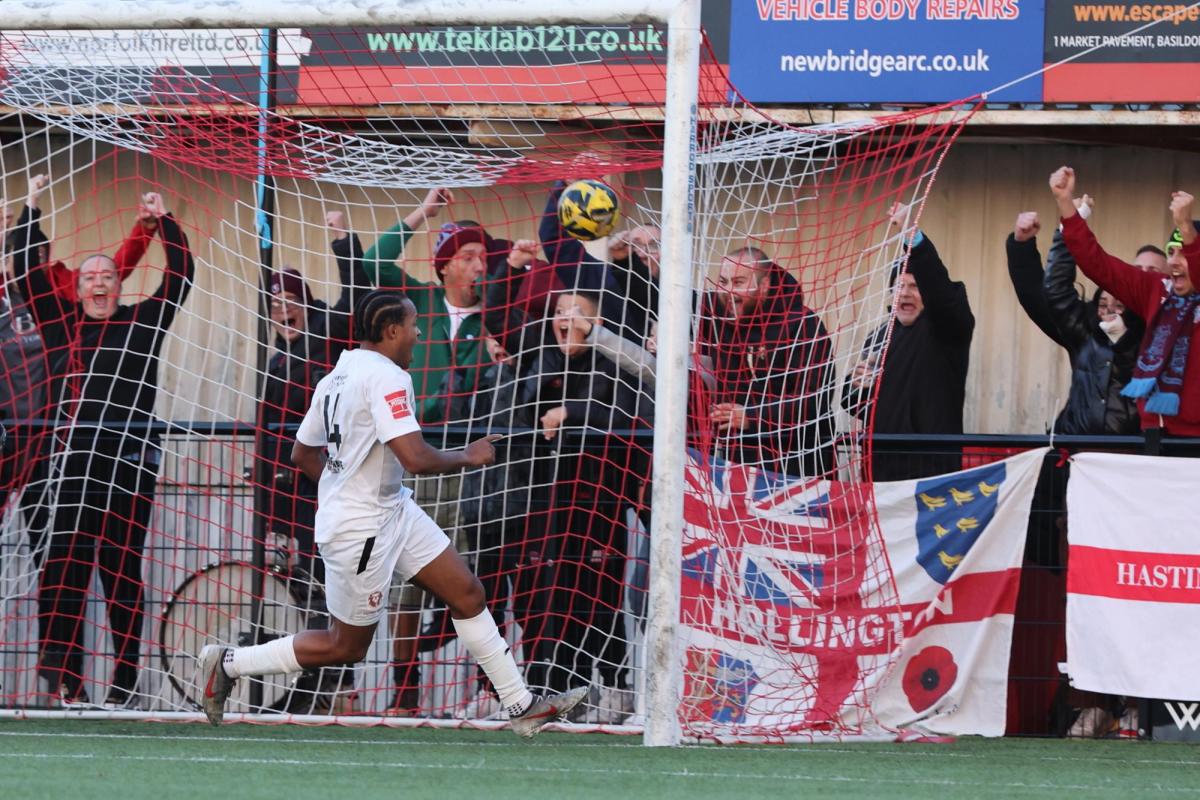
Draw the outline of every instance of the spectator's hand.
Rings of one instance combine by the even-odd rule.
[[[1017,216],[1014,228],[1014,239],[1018,242],[1025,242],[1035,238],[1040,230],[1040,221],[1038,213],[1034,212],[1022,212]]]
[[[742,430],[746,427],[746,411],[744,406],[731,403],[722,403],[713,405],[711,412],[711,417],[719,431]]]
[[[1052,194],[1058,199],[1065,199],[1073,203],[1075,191],[1076,177],[1075,172],[1071,167],[1062,166],[1050,176],[1049,183]]]
[[[141,205],[154,219],[156,223],[158,218],[165,216],[167,212],[165,206],[164,200],[160,194],[155,192],[146,192],[141,199]]]
[[[522,269],[526,267],[535,260],[537,249],[537,242],[529,239],[522,239],[514,242],[508,255],[507,262],[510,268],[515,269]]]
[[[1193,221],[1193,215],[1194,197],[1188,193],[1181,191],[1177,191],[1172,194],[1170,206],[1173,221],[1180,232],[1185,245],[1191,244],[1197,237]]]
[[[421,205],[420,210],[424,218],[428,220],[437,217],[445,206],[454,202],[454,198],[453,194],[449,189],[443,188],[436,188],[428,191]]]
[[[629,256],[630,252],[629,231],[625,230],[609,238],[608,247],[608,260],[612,262],[625,261]]]
[[[852,371],[850,381],[853,388],[860,391],[870,388],[873,384],[876,378],[878,363],[878,354],[872,354],[872,355],[858,362]]]
[[[493,363],[499,364],[503,364],[509,361],[513,357],[502,344],[497,343],[490,353]]]
[[[470,442],[463,451],[469,466],[486,466],[495,462],[495,451],[493,443],[504,437],[498,434],[492,434]]]
[[[888,213],[890,226],[898,230],[903,228],[907,221],[910,208],[906,203],[894,202],[889,208]]]
[[[325,218],[326,227],[334,234],[334,240],[343,240],[348,234],[348,229],[345,220],[345,214],[341,211],[331,211],[326,213]]]
[[[41,195],[49,185],[49,179],[43,173],[32,177],[28,182],[27,195],[27,206],[32,209],[38,208],[38,203]]]
[[[2,241],[6,235],[8,230],[11,229],[14,221],[14,214],[12,210],[8,205],[6,199],[0,198],[0,241]]]
[[[1074,203],[1076,180],[1075,171],[1070,167],[1063,165],[1050,176],[1049,183],[1051,191],[1055,197],[1060,217],[1066,219],[1071,217],[1078,213]]]
[[[540,420],[543,431],[543,435],[546,440],[553,440],[557,435],[559,430],[565,421],[567,416],[567,410],[565,406],[560,406],[552,409],[542,416]]]
[[[1095,205],[1095,201],[1093,197],[1085,193],[1082,196],[1073,200],[1074,205],[1081,217],[1085,220],[1089,220]]]
[[[572,328],[580,332],[585,339],[590,335],[594,326],[601,323],[598,317],[594,318],[585,316],[578,305],[572,305],[565,314],[558,315],[560,319],[566,319]]]
[[[144,201],[139,201],[136,220],[147,231],[152,231],[156,229],[158,225],[158,219],[152,211],[145,205]]]

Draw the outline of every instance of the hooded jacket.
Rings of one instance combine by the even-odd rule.
[[[805,305],[799,281],[773,261],[767,268],[768,296],[747,318],[730,318],[718,308],[711,292],[704,298],[701,329],[701,346],[712,360],[716,386],[711,403],[734,403],[746,408],[746,428],[729,436],[727,454],[730,459],[747,464],[760,464],[770,471],[820,478],[833,468],[834,427],[832,418],[833,376],[830,337],[819,316]]]

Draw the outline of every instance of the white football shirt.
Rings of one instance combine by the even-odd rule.
[[[297,441],[312,447],[325,447],[328,458],[318,485],[318,507],[315,523],[315,541],[366,539],[378,533],[386,521],[412,493],[402,484],[404,469],[385,443],[399,436],[421,431],[415,416],[415,394],[412,380],[406,371],[378,352],[362,349],[343,351],[334,369],[317,384],[312,404],[298,430]]]

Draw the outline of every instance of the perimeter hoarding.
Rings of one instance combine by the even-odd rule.
[[[1043,0],[741,0],[735,4],[731,22],[730,61],[732,82],[750,101],[768,103],[807,102],[941,102],[973,96],[1039,70],[1043,63],[1042,43],[1045,14]],[[990,97],[997,102],[1041,102],[1041,77],[1034,77]]]

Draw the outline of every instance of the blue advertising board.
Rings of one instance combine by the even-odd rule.
[[[734,0],[731,12],[730,70],[733,83],[752,103],[826,102],[943,102],[970,97],[1042,68],[1045,17],[1044,0]],[[1039,75],[988,97],[995,102],[1042,102],[1042,81]]]

